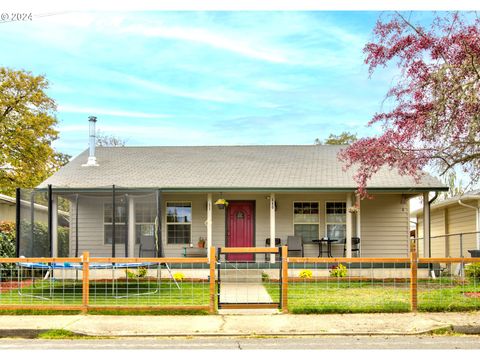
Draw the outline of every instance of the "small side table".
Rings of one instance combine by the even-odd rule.
[[[325,238],[312,240],[312,243],[318,244],[319,248],[319,252],[318,257],[323,257],[323,254],[326,253],[327,257],[332,257],[332,243],[337,242],[337,240],[326,238],[328,237],[323,237]],[[325,252],[323,249],[323,244],[327,244],[327,248]]]

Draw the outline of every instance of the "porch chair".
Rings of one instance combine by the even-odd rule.
[[[281,238],[275,238],[275,247],[279,247],[283,245],[282,244]],[[270,247],[270,238],[266,238],[265,243],[265,247]],[[275,256],[276,261],[279,261],[280,257],[280,253],[277,253]],[[266,253],[265,256],[265,261],[267,262],[270,258],[269,254]]]
[[[297,256],[304,257],[303,238],[302,236],[288,236],[287,239],[288,252],[288,256]]]
[[[355,252],[358,258],[360,255],[360,238],[358,237],[353,237],[351,238],[352,246],[352,257]],[[344,257],[346,257],[346,239],[344,239]]]

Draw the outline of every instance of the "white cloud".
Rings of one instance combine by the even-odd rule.
[[[58,105],[58,111],[72,113],[83,113],[93,115],[101,114],[102,115],[109,115],[123,117],[143,118],[147,119],[162,118],[170,117],[170,115],[162,114],[156,114],[140,112],[129,111],[114,109],[97,108],[87,107],[83,107],[72,105]]]
[[[200,91],[189,91],[182,89],[176,88],[159,83],[124,74],[119,79],[133,85],[139,86],[150,90],[168,95],[199,100],[203,100],[224,103],[234,103],[242,100],[243,95],[237,92],[232,91],[222,86],[212,89],[203,89]]]
[[[126,33],[151,37],[156,37],[194,42],[205,44],[216,48],[236,53],[247,57],[274,63],[289,63],[287,57],[278,50],[264,49],[260,49],[238,38],[228,37],[224,35],[200,28],[172,26],[157,26],[134,25],[123,28],[121,31]]]

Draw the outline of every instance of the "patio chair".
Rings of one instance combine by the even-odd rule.
[[[283,245],[282,244],[281,238],[275,238],[275,247],[279,247]],[[270,247],[270,238],[266,238],[265,243],[265,247]],[[275,256],[276,261],[279,261],[280,257],[280,253],[277,253]],[[270,258],[269,254],[266,253],[265,256],[265,261],[267,262]]]
[[[360,238],[358,237],[352,237],[351,239],[352,247],[351,252],[352,250],[352,255],[355,254],[356,254],[358,258],[360,255]],[[346,257],[346,239],[344,239],[344,257]]]
[[[287,239],[288,252],[288,256],[298,256],[303,257],[304,255],[303,242],[303,237],[301,236],[288,236]]]

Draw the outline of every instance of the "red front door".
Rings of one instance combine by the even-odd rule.
[[[251,201],[230,201],[227,210],[227,247],[254,247],[254,207],[255,203]],[[227,260],[232,261],[254,261],[254,254],[227,254]]]

